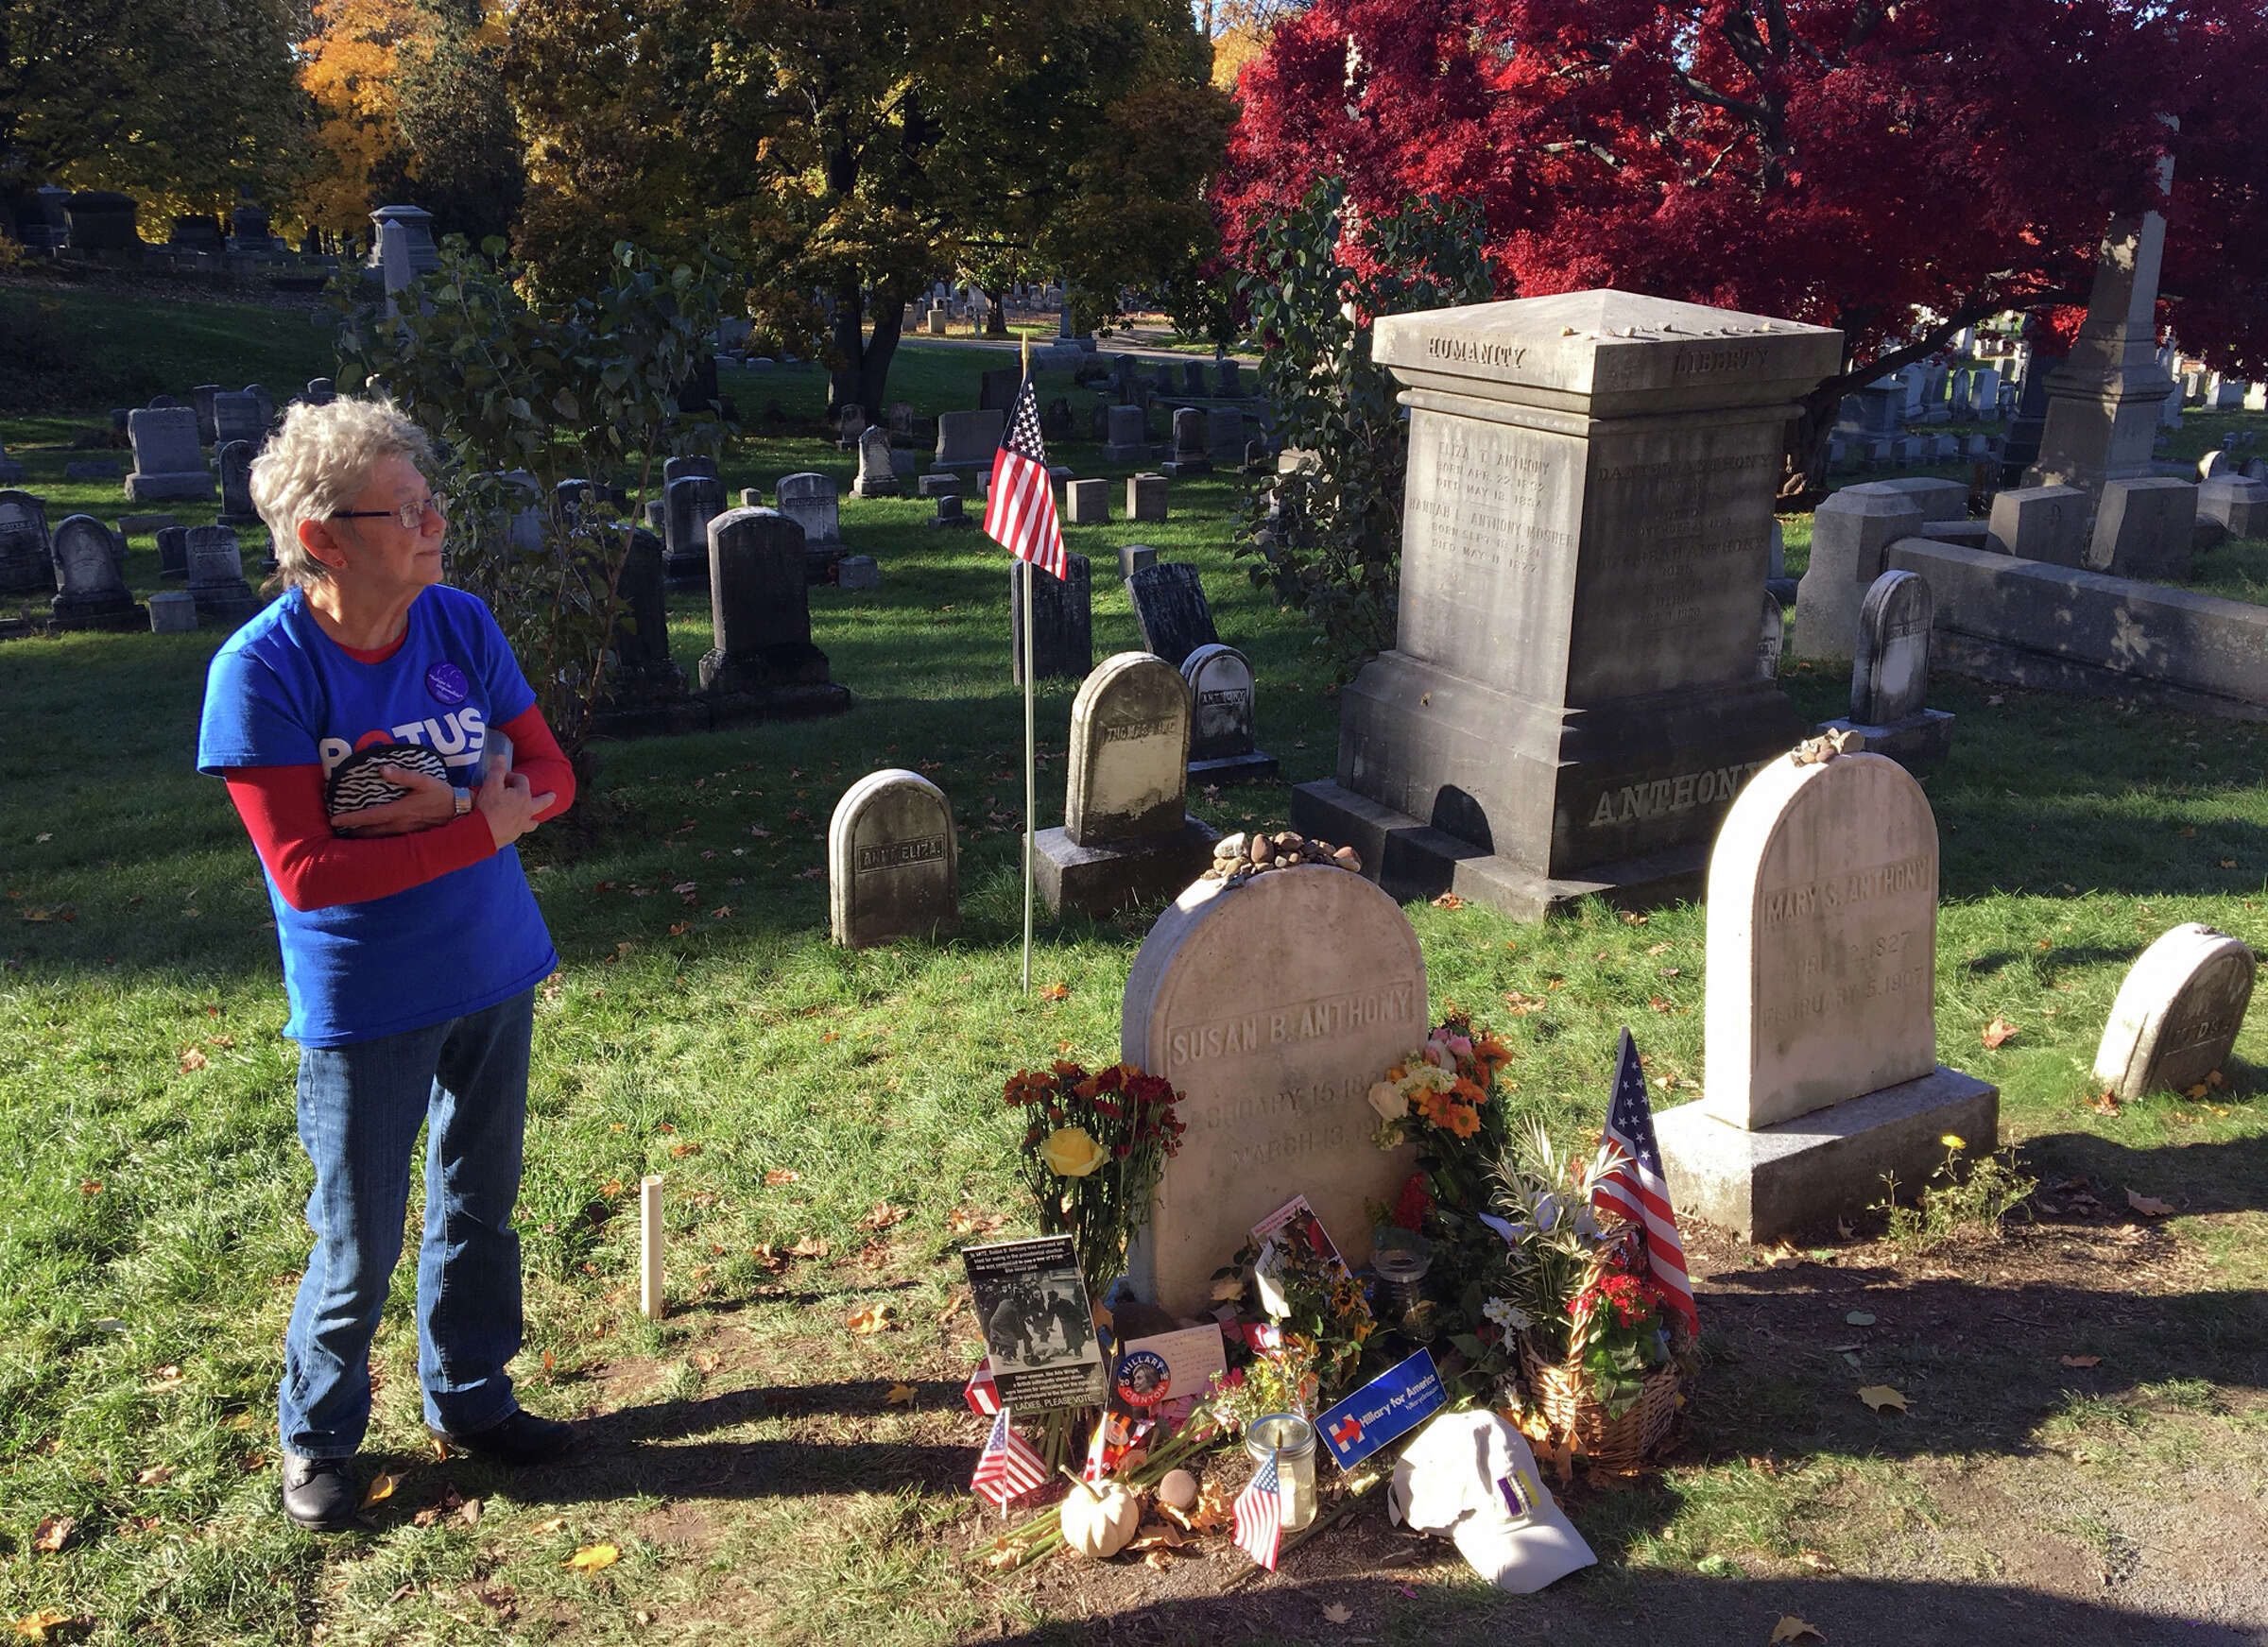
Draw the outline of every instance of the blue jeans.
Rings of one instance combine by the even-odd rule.
[[[339,1458],[357,1451],[371,1410],[368,1357],[403,1242],[411,1157],[420,1124],[429,1121],[423,1234],[418,1274],[419,1369],[427,1425],[455,1434],[478,1431],[509,1415],[517,1406],[506,1366],[523,1344],[520,1242],[511,1223],[521,1179],[533,989],[483,1011],[385,1038],[337,1047],[302,1050],[298,1085],[298,1130],[316,1175],[306,1214],[316,1240],[289,1325],[279,1400],[279,1433],[284,1449],[306,1458]]]

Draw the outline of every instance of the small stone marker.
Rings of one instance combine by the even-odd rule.
[[[646,1175],[640,1181],[640,1313],[648,1320],[661,1320],[665,1312],[663,1264],[665,1235],[662,1204],[663,1176],[660,1175]]]
[[[1219,642],[1195,566],[1181,562],[1160,562],[1125,578],[1144,648],[1177,668],[1196,647]]]
[[[337,398],[334,380],[328,377],[319,377],[307,381],[303,394],[304,401],[313,405],[325,405]]]
[[[1152,928],[1130,969],[1122,1012],[1122,1059],[1172,1081],[1182,1093],[1183,1147],[1166,1163],[1152,1212],[1128,1259],[1134,1293],[1176,1315],[1204,1316],[1214,1271],[1264,1216],[1303,1193],[1350,1267],[1369,1261],[1372,1203],[1391,1203],[1411,1170],[1411,1152],[1376,1149],[1366,1090],[1426,1035],[1426,972],[1416,935],[1395,901],[1367,880],[1340,868],[1304,865],[1237,883],[1205,879],[1186,889]]]
[[[53,540],[57,593],[52,604],[52,621],[58,628],[143,629],[149,623],[146,609],[133,601],[120,575],[118,546],[107,525],[91,516],[74,515],[56,527]]]
[[[861,436],[859,445],[859,469],[852,487],[853,495],[862,498],[899,495],[900,488],[890,446],[888,430],[872,425]]]
[[[1110,484],[1103,478],[1071,480],[1065,484],[1065,523],[1071,524],[1107,523],[1109,519],[1108,492]]]
[[[1174,412],[1172,420],[1172,456],[1160,466],[1164,476],[1174,478],[1210,473],[1212,467],[1209,453],[1205,412],[1194,407],[1182,407]]]
[[[955,490],[933,493],[935,507],[930,524],[933,528],[951,529],[973,526],[978,523],[975,518],[965,513],[961,494]]]
[[[963,483],[958,476],[951,473],[925,473],[917,478],[918,495],[923,499],[932,499],[950,493],[957,494]]]
[[[1139,473],[1127,477],[1125,484],[1125,518],[1132,522],[1160,522],[1168,519],[1169,498],[1169,482],[1163,474]]]
[[[991,470],[1005,429],[1005,413],[996,410],[951,411],[939,414],[934,458],[929,472]]]
[[[1843,488],[1820,503],[1814,510],[1810,565],[1798,585],[1796,648],[1798,658],[1836,661],[1855,656],[1859,610],[1865,592],[1883,569],[1883,560],[1891,542],[1920,533],[1926,518],[1923,503],[1891,482],[1876,482]]]
[[[1220,784],[1275,778],[1279,771],[1278,760],[1255,749],[1254,682],[1249,661],[1234,648],[1215,643],[1196,646],[1184,661],[1179,669],[1193,695],[1194,719],[1188,771],[1193,783]]]
[[[847,556],[835,564],[837,586],[846,591],[857,592],[878,588],[881,581],[878,561],[872,556]]]
[[[161,591],[152,594],[147,603],[151,632],[156,633],[179,633],[195,631],[198,626],[198,614],[194,597],[185,591]]]
[[[20,594],[49,591],[55,587],[54,554],[43,498],[19,490],[0,490],[0,594]]]
[[[187,527],[170,526],[160,530],[156,535],[161,577],[166,580],[184,579],[187,575]]]
[[[216,455],[221,493],[220,524],[231,526],[256,525],[262,520],[252,503],[249,487],[249,472],[254,454],[251,442],[237,439],[223,443]]]
[[[2121,1102],[2135,1102],[2156,1090],[2187,1090],[2225,1067],[2248,1007],[2257,968],[2253,953],[2243,942],[2199,922],[2177,924],[2152,943],[2131,969],[2116,996],[2094,1063],[2094,1076]]]
[[[194,599],[201,626],[230,633],[259,612],[263,604],[244,577],[239,541],[234,528],[224,525],[191,527],[186,532],[187,593]]]
[[[1933,1001],[1939,836],[1925,795],[1902,766],[1875,754],[1825,755],[1822,740],[1766,764],[1742,792],[1723,824],[1709,868],[1705,1097],[1656,1117],[1675,1205],[1758,1242],[1860,1210],[1881,1196],[1885,1171],[1911,1191],[1943,1159],[1942,1134],[1959,1134],[1983,1155],[1997,1141],[1997,1089],[1935,1063]]]
[[[1152,546],[1142,544],[1121,545],[1118,550],[1121,582],[1146,568],[1158,565],[1158,551]]]
[[[1093,668],[1091,570],[1089,557],[1066,553],[1067,577],[1059,579],[1036,565],[1030,574],[1039,624],[1032,637],[1035,678],[1084,678]],[[1024,571],[1022,563],[1013,561],[1009,564],[1011,680],[1018,686],[1023,681]]]
[[[1927,709],[1931,638],[1934,620],[1934,599],[1928,581],[1916,573],[1893,570],[1885,573],[1871,586],[1862,608],[1848,717],[1823,723],[1818,731],[1855,731],[1863,738],[1864,750],[1889,757],[1914,772],[1941,763],[1949,752],[1954,719],[1951,713]]]
[[[2220,525],[2229,536],[2242,539],[2268,537],[2268,482],[2228,474],[2209,480],[2198,487],[2198,517],[2201,522],[2211,522]]]
[[[1207,865],[1215,832],[1185,812],[1192,699],[1176,668],[1146,653],[1123,653],[1108,660],[1086,678],[1073,708],[1065,825],[1038,834],[1035,866],[1037,884],[1050,910],[1102,914],[1146,898],[1175,893],[1197,876]]]
[[[2003,489],[1994,496],[1987,540],[1992,549],[2022,558],[2076,568],[2081,564],[2086,547],[2089,499],[2082,489],[2061,485]]]
[[[117,532],[121,537],[151,536],[177,523],[175,515],[168,513],[124,514],[117,521]]]
[[[613,635],[616,667],[609,682],[609,706],[616,712],[651,708],[684,696],[685,677],[671,656],[667,620],[662,543],[652,532],[634,529],[616,587],[618,609]]]
[[[2105,484],[2085,561],[2087,569],[2126,577],[2181,580],[2189,577],[2198,513],[2198,487],[2174,477],[2155,477],[2107,480]]]
[[[665,580],[673,587],[697,587],[706,582],[710,564],[708,546],[710,523],[726,512],[724,487],[716,476],[696,472],[683,473],[665,485],[663,518]]]
[[[828,656],[811,642],[807,558],[800,525],[774,510],[743,508],[720,514],[708,523],[711,591],[714,645],[699,661],[698,678],[704,695],[745,700],[763,713],[783,715],[840,712],[850,705],[848,691],[830,680]],[[696,484],[705,477],[690,477],[678,485]]]
[[[861,949],[898,938],[951,931],[958,927],[957,841],[950,801],[936,785],[914,771],[887,768],[861,779],[845,793],[833,813],[828,832],[831,926],[834,944]]]
[[[1106,430],[1100,461],[1111,464],[1129,462],[1138,463],[1149,461],[1153,454],[1148,438],[1147,414],[1140,405],[1126,404],[1098,408],[1106,412]]]
[[[135,410],[129,416],[129,425],[135,468],[124,482],[128,500],[138,503],[169,498],[199,498],[213,496],[214,485],[198,444],[194,409],[183,407]]]

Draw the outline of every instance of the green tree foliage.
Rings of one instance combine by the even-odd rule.
[[[173,214],[223,211],[234,203],[241,183],[267,200],[278,199],[302,161],[307,110],[295,79],[291,47],[301,23],[288,0],[0,0],[0,191],[47,183],[127,191],[144,202],[143,231],[161,239]]]
[[[391,316],[351,276],[337,290],[341,386],[381,386],[449,450],[438,486],[457,501],[449,523],[453,581],[486,599],[512,643],[562,748],[579,760],[610,666],[619,578],[631,543],[631,524],[604,523],[593,509],[571,521],[558,500],[558,483],[640,466],[633,521],[669,452],[713,444],[721,431],[708,417],[679,415],[676,393],[708,348],[726,288],[722,266],[707,255],[668,267],[627,244],[615,249],[605,283],[565,300],[538,304],[523,296],[522,270],[470,253],[460,236],[448,237],[439,268],[414,284]],[[513,522],[532,507],[539,523],[536,543],[514,543]],[[504,242],[492,239],[485,249],[500,260]]]
[[[1341,674],[1349,674],[1364,656],[1393,645],[1397,617],[1401,508],[1408,443],[1391,374],[1370,357],[1375,317],[1486,300],[1492,295],[1482,213],[1471,203],[1422,197],[1389,214],[1352,215],[1337,182],[1324,179],[1293,210],[1265,220],[1254,236],[1254,274],[1244,277],[1240,289],[1263,345],[1262,390],[1296,465],[1254,495],[1238,555],[1253,558],[1252,581],[1309,613]]]
[[[933,280],[982,259],[988,283],[1022,259],[1102,289],[1152,276],[1211,233],[1201,192],[1227,130],[1227,102],[1206,86],[1207,54],[1178,0],[527,0],[515,16],[506,77],[529,138],[529,188],[522,244],[546,282],[570,289],[618,234],[661,248],[716,233],[734,246],[757,321],[787,347],[824,348],[833,370],[830,403],[882,404],[903,305]]]
[[[478,0],[430,0],[419,9],[428,23],[413,44],[398,53],[397,115],[406,176],[380,179],[382,189],[398,181],[401,196],[433,212],[437,222],[475,241],[507,233],[518,213],[524,189],[524,142],[501,75],[507,40],[502,27],[484,20]]]

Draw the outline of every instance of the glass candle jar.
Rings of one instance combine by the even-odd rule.
[[[1246,1430],[1246,1448],[1256,1467],[1264,1464],[1273,1451],[1278,1461],[1280,1501],[1282,1506],[1282,1530],[1288,1534],[1309,1526],[1316,1513],[1315,1465],[1315,1430],[1308,1420],[1295,1414],[1273,1414],[1255,1419]]]
[[[1399,1320],[1418,1305],[1423,1298],[1425,1279],[1430,1270],[1430,1255],[1424,1251],[1404,1247],[1381,1247],[1373,1253],[1371,1268],[1377,1279],[1381,1317],[1389,1321]]]

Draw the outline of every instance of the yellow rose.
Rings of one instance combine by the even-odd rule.
[[[1959,1151],[1966,1149],[1965,1140],[1954,1134],[1949,1133],[1941,1136],[1940,1143],[1950,1150]]]
[[[1408,1112],[1408,1098],[1398,1086],[1390,1082],[1380,1082],[1372,1085],[1366,1095],[1368,1104],[1383,1121],[1389,1123],[1402,1119]]]
[[[1108,1158],[1108,1152],[1080,1126],[1056,1128],[1045,1141],[1040,1149],[1040,1158],[1050,1170],[1059,1175],[1076,1177],[1088,1176]]]

